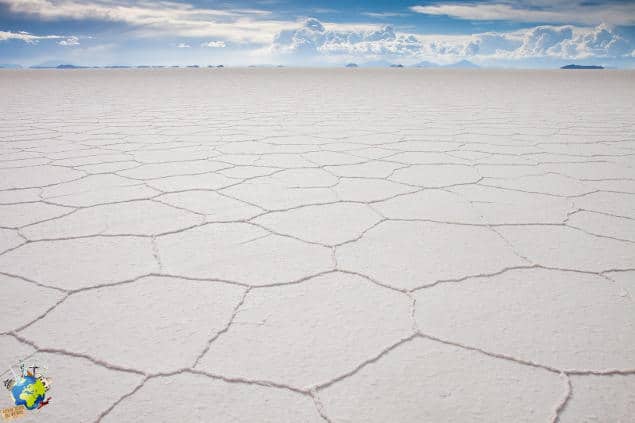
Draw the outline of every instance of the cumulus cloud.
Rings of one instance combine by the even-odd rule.
[[[610,27],[604,24],[595,27],[557,26],[544,25],[511,32],[491,32],[468,35],[421,35],[399,32],[389,25],[361,30],[336,28],[330,29],[316,18],[309,18],[294,29],[284,30],[277,34],[271,48],[274,53],[304,56],[338,57],[350,59],[365,59],[386,58],[394,60],[414,61],[423,59],[447,62],[463,58],[488,59],[521,59],[546,57],[568,59],[595,57],[624,57],[630,55],[633,46]]]
[[[186,48],[190,48],[191,46],[189,44],[185,43],[180,43],[175,46],[178,48],[182,48],[180,49]]]
[[[411,10],[418,13],[430,15],[443,15],[458,19],[473,20],[498,20],[522,22],[561,23],[577,23],[591,25],[596,25],[604,22],[617,25],[630,25],[635,24],[635,3],[631,2],[608,1],[604,2],[591,2],[583,0],[503,0],[505,1],[496,0],[487,2],[457,3],[453,2],[411,6]]]
[[[0,31],[0,41],[13,40],[19,40],[29,44],[37,44],[40,40],[51,39],[58,39],[65,38],[67,37],[56,35],[35,35],[24,31],[16,32],[4,31]]]
[[[272,51],[279,54],[292,54],[306,56],[339,56],[351,58],[374,59],[384,58],[403,59],[413,59],[430,57],[440,60],[473,56],[478,53],[480,40],[471,36],[423,36],[415,34],[398,32],[393,26],[389,25],[361,28],[343,28],[336,25],[331,29],[315,18],[309,18],[302,23],[300,27],[293,29],[281,31],[274,39]]]
[[[410,34],[397,34],[392,26],[388,25],[380,27],[365,29],[328,29],[318,20],[314,18],[309,18],[298,28],[281,31],[274,39],[272,50],[277,53],[290,53],[304,55],[320,54],[325,55],[402,55],[410,52],[414,53],[421,48],[417,38]]]
[[[79,38],[75,36],[71,36],[67,38],[58,42],[59,45],[66,46],[76,46],[80,44],[79,39]]]
[[[517,49],[498,51],[499,55],[515,58],[536,57],[548,57],[568,59],[575,59],[592,57],[611,58],[626,56],[632,47],[629,42],[604,24],[591,28],[580,28],[568,25],[564,26],[538,26],[525,31],[508,34],[508,38],[521,39],[521,44]]]
[[[226,43],[223,41],[210,41],[201,44],[201,47],[216,48],[222,48],[226,47]]]

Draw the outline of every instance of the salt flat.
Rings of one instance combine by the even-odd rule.
[[[635,417],[635,73],[624,71],[489,71],[370,69],[137,69],[130,70],[0,71],[0,292],[4,308],[0,324],[0,361],[4,370],[21,358],[33,356],[46,363],[54,380],[51,404],[23,421],[72,422],[172,421],[239,422],[626,422]]]

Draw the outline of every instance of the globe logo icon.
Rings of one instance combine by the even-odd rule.
[[[14,400],[16,406],[22,405],[29,410],[32,410],[40,406],[40,404],[44,401],[46,394],[46,387],[43,382],[42,379],[27,375],[18,380],[11,390],[11,394]]]
[[[14,404],[14,407],[4,408],[0,409],[0,417],[5,420],[10,420],[24,415],[27,410],[38,410],[47,405],[51,399],[47,394],[51,386],[52,379],[47,377],[45,372],[41,371],[41,366],[34,363],[27,367],[24,362],[20,362],[17,373],[11,366],[9,369],[13,377],[4,380],[4,386],[9,392],[9,394]]]

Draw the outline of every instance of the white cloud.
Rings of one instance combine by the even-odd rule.
[[[543,25],[511,32],[491,32],[468,35],[421,35],[397,32],[391,25],[376,28],[354,29],[344,29],[336,27],[332,29],[315,18],[308,18],[297,28],[281,31],[275,38],[270,51],[276,54],[285,55],[296,55],[309,58],[315,56],[319,58],[337,58],[343,60],[363,60],[384,59],[414,62],[420,60],[431,60],[439,62],[449,62],[465,58],[480,60],[505,59],[551,58],[570,59],[593,57],[625,57],[631,54],[632,45],[604,23],[596,27],[556,26]]]
[[[43,20],[68,19],[94,19],[122,23],[130,26],[131,37],[169,36],[177,39],[197,40],[195,45],[210,48],[224,48],[223,53],[228,56],[236,45],[241,55],[259,60],[290,59],[301,59],[302,63],[317,62],[341,62],[349,60],[383,60],[398,61],[406,64],[424,60],[443,63],[467,58],[474,61],[517,60],[536,58],[574,59],[596,57],[620,58],[633,56],[633,43],[620,36],[610,25],[542,25],[515,31],[478,33],[469,35],[418,34],[400,30],[390,25],[330,23],[308,18],[301,22],[270,19],[268,11],[237,9],[232,10],[203,8],[171,0],[152,2],[148,0],[133,0],[126,2],[118,0],[0,0],[11,12],[28,14]],[[518,0],[500,0],[506,3],[440,3],[428,6],[415,6],[412,10],[434,14],[447,13],[457,17],[477,19],[502,19],[531,20],[537,18],[554,21],[561,19],[568,3],[563,0],[524,0],[522,8]],[[44,35],[40,36],[22,32],[0,32],[0,40],[17,39],[33,44],[43,39],[56,39],[62,46],[77,46],[81,40],[73,36]],[[635,13],[628,13],[635,5],[628,3],[611,3],[604,13],[614,22],[616,13],[623,11],[622,19],[632,19]],[[576,18],[593,19],[600,15],[590,13],[588,8],[597,6],[582,6],[574,0],[573,8],[585,10],[585,14],[578,13]],[[188,48],[190,44],[180,43],[171,47]]]
[[[201,47],[216,48],[222,48],[226,47],[226,43],[223,41],[208,41],[210,42],[203,43],[202,42]]]
[[[567,59],[577,59],[593,57],[604,58],[617,58],[626,56],[632,47],[629,42],[617,34],[605,24],[590,28],[581,28],[568,25],[564,26],[539,26],[523,31],[518,31],[507,35],[508,39],[515,39],[521,41],[520,45],[514,49],[497,51],[497,55],[501,57],[518,58],[524,58],[547,57]]]
[[[443,15],[466,20],[500,20],[522,22],[576,23],[591,25],[606,23],[617,25],[628,25],[635,24],[635,2],[587,2],[580,0],[535,0],[531,1],[511,0],[484,2],[482,3],[455,3],[451,2],[428,5],[419,5],[409,8],[415,12],[430,15]]]
[[[304,55],[320,54],[325,55],[366,55],[370,56],[389,55],[401,55],[410,52],[414,53],[420,48],[419,43],[415,36],[407,34],[397,34],[392,26],[388,25],[380,27],[364,27],[348,29],[340,26],[333,26],[333,29],[327,29],[318,19],[310,18],[305,20],[299,28],[281,31],[275,38],[271,50],[276,53],[290,53]]]
[[[187,37],[212,37],[237,42],[270,43],[276,33],[294,23],[265,19],[271,13],[265,10],[245,9],[236,9],[228,10],[222,9],[200,8],[188,3],[181,3],[169,0],[153,2],[145,0],[134,0],[126,3],[116,0],[0,0],[0,4],[5,4],[10,12],[32,15],[44,20],[67,19],[83,20],[90,19],[125,23],[134,27],[136,35],[152,37],[158,34]]]
[[[22,41],[29,44],[35,44],[44,39],[58,39],[65,38],[64,36],[54,35],[46,35],[40,36],[31,34],[27,32],[19,31],[21,32],[0,31],[0,41],[13,40],[13,39]]]
[[[59,45],[66,46],[76,46],[80,44],[79,39],[79,38],[75,36],[71,36],[67,38],[58,42]]]

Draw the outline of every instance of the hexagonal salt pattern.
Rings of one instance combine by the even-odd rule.
[[[411,220],[426,220],[442,222],[476,224],[483,223],[483,217],[475,207],[469,202],[456,193],[443,190],[433,189],[428,189],[422,191],[397,197],[384,201],[375,204],[375,209],[388,218]]]
[[[38,202],[30,202],[26,203],[18,203],[6,205],[0,205],[0,225],[4,227],[15,228],[20,228],[28,225],[35,224],[39,222],[48,221],[70,213],[74,211],[74,209]]]
[[[263,289],[255,289],[250,292],[229,331],[213,343],[196,368],[236,378],[271,381],[300,388],[310,387],[330,380],[353,369],[359,363],[377,354],[385,348],[412,334],[412,327],[409,317],[410,301],[406,296],[375,285],[358,276],[336,273],[331,273],[292,286]]]
[[[473,351],[425,339],[416,338],[393,349],[377,360],[369,363],[351,376],[320,391],[319,395],[326,414],[334,421],[359,422],[387,422],[439,421],[456,422],[508,421],[521,422],[550,421],[555,414],[555,409],[564,384],[558,375],[548,371],[501,360]]]
[[[275,235],[257,226],[244,223],[229,223],[223,224],[213,223],[201,227],[174,234],[158,237],[156,243],[163,270],[171,275],[180,275],[195,278],[225,280],[250,285],[267,285],[294,281],[333,269],[333,262],[330,250],[325,247],[305,243],[296,239]]]
[[[216,222],[221,221],[236,221],[249,219],[258,215],[265,211],[261,208],[221,195],[213,191],[202,191],[196,190],[173,193],[169,193],[156,198],[157,201],[167,204],[202,215],[206,221]]]
[[[339,267],[346,270],[365,274],[378,281],[396,288],[408,290],[423,286],[432,285],[441,280],[453,280],[475,275],[496,273],[508,268],[527,264],[500,236],[490,229],[480,226],[457,225],[429,222],[390,221],[381,223],[366,233],[359,241],[338,247],[336,255]],[[462,247],[460,260],[453,260],[458,244]],[[487,251],[480,246],[484,244],[488,246]]]
[[[333,422],[494,421],[629,422],[634,414],[635,342],[635,123],[631,108],[635,79],[627,71],[559,72],[385,70],[234,69],[34,71],[0,71],[1,112],[0,117],[0,295],[4,305],[0,328],[0,370],[31,356],[46,362],[53,380],[52,403],[23,421],[94,421]],[[11,405],[0,396],[0,408]]]
[[[519,253],[534,263],[550,267],[593,272],[598,272],[629,269],[633,267],[633,257],[635,257],[635,243],[591,234],[565,226],[536,226],[508,226],[498,228],[499,233],[512,244],[516,247]]]
[[[35,350],[31,346],[21,342],[9,335],[0,335],[0,359],[4,367],[2,373],[3,381],[5,377],[9,377],[9,372],[8,367],[17,363],[21,360],[32,355]]]
[[[572,389],[573,395],[562,414],[561,421],[565,423],[580,422],[597,422],[606,421],[624,423],[631,421],[635,413],[635,375],[613,375],[609,376],[582,375],[578,376],[571,376]]]
[[[400,182],[408,184],[431,188],[473,183],[478,182],[481,178],[477,171],[470,166],[454,165],[416,165],[403,169],[399,169],[392,175],[391,179]]]
[[[30,240],[76,237],[82,237],[94,235],[155,235],[168,232],[174,232],[205,222],[202,217],[183,209],[179,209],[153,201],[141,200],[123,203],[107,204],[81,209],[69,215],[35,224],[23,229],[21,233]]]
[[[51,404],[20,419],[25,422],[33,423],[44,420],[49,421],[97,421],[115,402],[138,386],[143,380],[143,376],[138,372],[126,372],[95,363],[88,359],[61,353],[48,353],[40,352],[10,336],[0,336],[0,360],[3,364],[1,376],[3,380],[10,375],[7,367],[12,366],[16,370],[20,360],[32,360],[47,368],[47,375],[52,379],[52,386],[48,396]],[[8,401],[2,400],[2,407],[13,405]],[[91,389],[97,382],[98,388]]]
[[[64,183],[44,187],[41,193],[41,197],[49,203],[79,208],[92,206],[100,204],[118,203],[133,200],[148,199],[158,194],[158,191],[140,181],[130,180],[114,174],[98,174]]]
[[[5,315],[0,323],[0,333],[8,332],[19,328],[28,324],[39,317],[38,313],[43,313],[54,306],[66,296],[62,291],[49,288],[42,287],[27,281],[1,274],[0,275],[0,297],[7,300],[4,306],[4,311]]]
[[[221,193],[230,197],[248,204],[253,204],[265,210],[285,210],[305,205],[332,203],[337,201],[337,196],[332,190],[326,187],[319,186],[315,187],[289,186],[285,183],[271,177],[265,177],[252,181],[250,181],[235,185],[222,190]]]
[[[158,377],[147,381],[141,389],[125,399],[109,414],[101,421],[106,422],[117,422],[124,421],[132,417],[137,421],[168,422],[182,419],[185,414],[192,421],[208,421],[213,415],[214,421],[241,423],[259,422],[268,423],[290,422],[294,421],[312,423],[324,422],[309,396],[287,390],[234,381],[225,381],[199,374],[184,373],[166,377]],[[167,392],[171,393],[169,402],[157,407],[156,400]],[[199,401],[193,400],[193,393]]]
[[[30,166],[22,168],[18,168],[0,169],[0,189],[4,190],[18,188],[39,187],[46,186],[79,179],[85,175],[81,172],[70,168],[46,165]]]
[[[16,230],[8,229],[0,229],[0,253],[4,253],[19,246],[25,242],[24,238],[20,236]]]
[[[635,304],[616,286],[600,276],[564,271],[540,269],[517,269],[490,277],[469,279],[459,283],[442,284],[417,292],[415,317],[422,332],[429,335],[487,351],[558,369],[570,369],[594,371],[625,370],[635,368]],[[603,327],[612,327],[610,333],[602,332]]]
[[[32,423],[43,421],[99,421],[104,414],[123,397],[136,388],[144,379],[143,375],[138,372],[123,371],[96,363],[88,359],[59,353],[49,353],[35,352],[32,357],[48,367],[47,374],[52,379],[52,386],[47,396],[50,400],[49,404],[38,411],[29,413],[22,421]]]
[[[275,212],[267,214],[253,220],[253,222],[278,233],[294,236],[308,242],[313,242],[328,245],[334,245],[356,240],[366,230],[380,221],[381,217],[368,206],[352,203],[338,203],[319,206],[308,206],[284,212]]]
[[[47,285],[69,290],[114,283],[135,278],[158,271],[159,266],[153,252],[151,239],[130,236],[114,237],[96,236],[92,237],[63,240],[30,242],[0,256],[0,271],[34,280]]]
[[[245,288],[226,284],[170,278],[148,277],[131,283],[82,291],[71,296],[40,320],[22,331],[21,335],[31,340],[41,347],[59,349],[98,358],[125,368],[137,368],[139,363],[151,357],[151,363],[144,365],[144,369],[154,372],[175,370],[192,365],[211,339],[228,325],[234,309],[240,303]],[[63,336],[57,329],[69,321],[74,322],[73,329]],[[113,342],[112,333],[117,333],[117,342]]]
[[[623,217],[609,215],[601,213],[580,210],[570,215],[566,222],[568,226],[580,229],[588,233],[600,236],[633,242],[635,242],[635,220]]]

